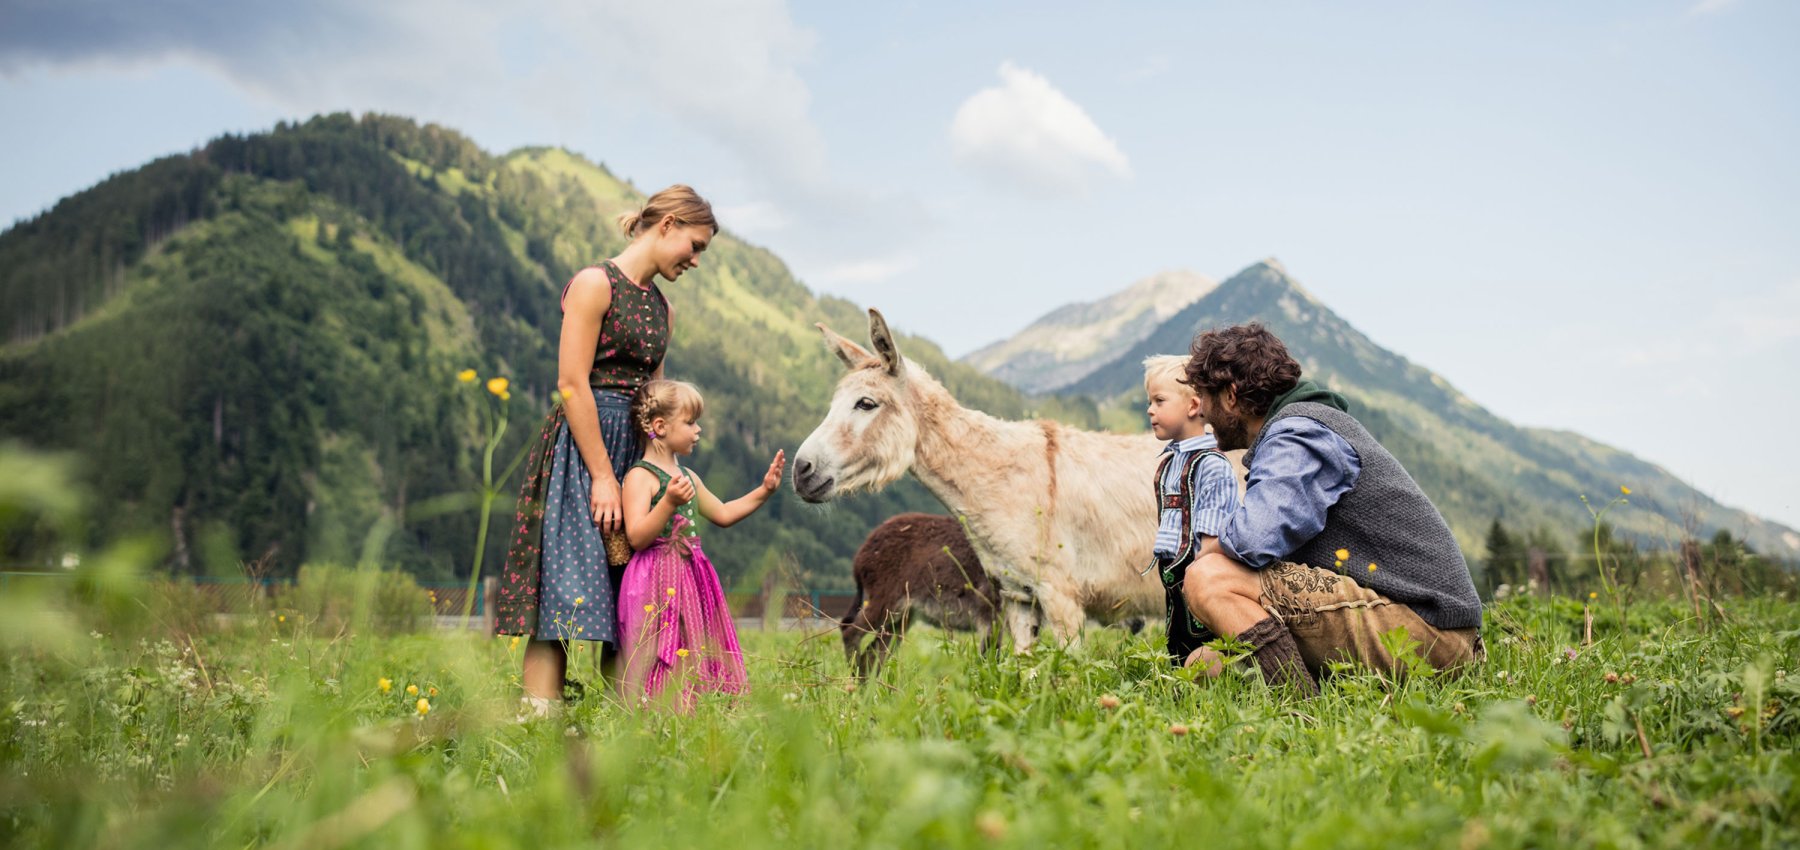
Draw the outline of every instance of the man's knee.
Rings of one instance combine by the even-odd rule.
[[[1213,609],[1222,603],[1233,604],[1237,601],[1228,597],[1249,598],[1253,603],[1261,597],[1259,574],[1226,555],[1217,553],[1210,553],[1196,559],[1189,567],[1183,582],[1182,594],[1190,609],[1205,619],[1205,612]]]

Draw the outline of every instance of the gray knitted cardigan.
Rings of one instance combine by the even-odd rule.
[[[1352,415],[1321,403],[1295,402],[1280,408],[1266,423],[1243,460],[1247,468],[1252,465],[1256,449],[1268,435],[1268,425],[1293,415],[1314,419],[1340,436],[1356,451],[1362,466],[1353,488],[1328,510],[1324,530],[1285,559],[1329,570],[1345,572],[1359,584],[1412,608],[1424,621],[1437,628],[1456,629],[1481,626],[1482,609],[1467,564],[1445,520],[1399,463]],[[1337,549],[1349,550],[1350,558],[1341,569],[1334,566]],[[1369,562],[1378,565],[1374,572],[1367,569]]]

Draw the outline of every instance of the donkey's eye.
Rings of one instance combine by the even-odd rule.
[[[876,409],[879,405],[873,399],[866,397],[862,397],[854,405],[855,409],[864,411]]]

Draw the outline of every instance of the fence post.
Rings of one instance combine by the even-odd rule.
[[[482,579],[480,587],[481,599],[482,623],[483,629],[491,629],[497,620],[497,577],[489,576]]]

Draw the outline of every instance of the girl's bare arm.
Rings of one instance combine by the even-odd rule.
[[[723,503],[705,487],[704,482],[697,479],[698,487],[699,513],[715,525],[721,527],[729,527],[758,510],[774,493],[780,484],[785,463],[785,451],[778,450],[761,484],[746,495],[727,503]]]
[[[624,516],[627,537],[634,551],[641,551],[653,543],[670,520],[676,506],[672,493],[666,492],[654,505],[650,502],[658,486],[658,481],[655,475],[642,468],[634,468],[627,473],[623,490]]]

